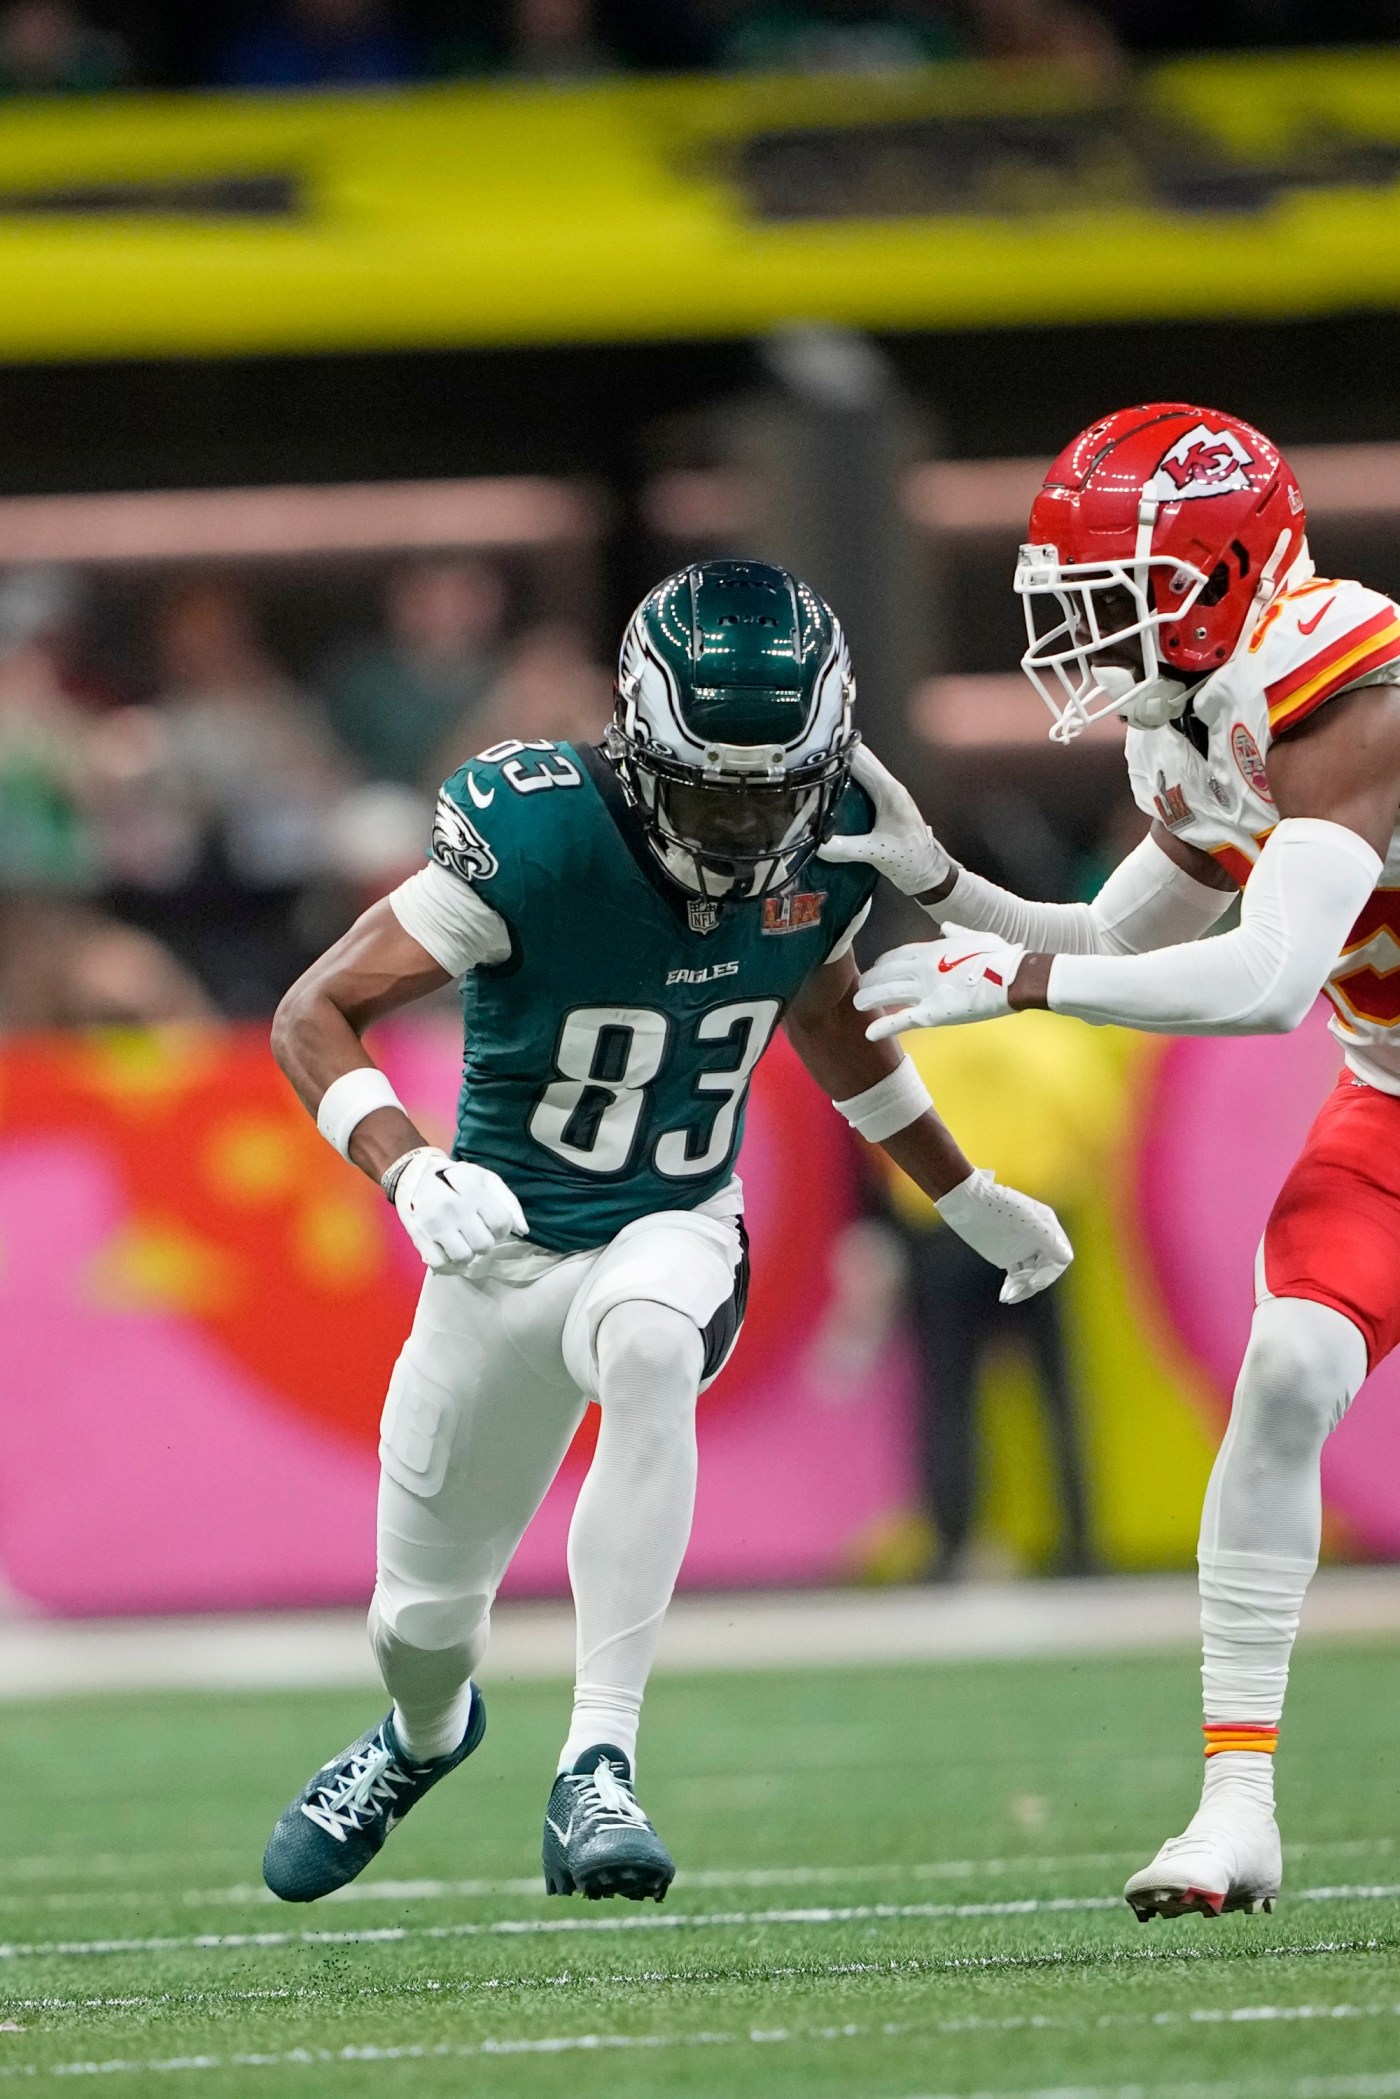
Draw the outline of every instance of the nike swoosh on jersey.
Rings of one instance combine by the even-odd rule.
[[[466,777],[466,782],[470,796],[475,806],[483,810],[489,807],[494,800],[495,792],[494,788],[484,791],[480,790],[473,775],[468,773]]]
[[[938,964],[938,973],[946,973],[962,964],[976,959],[982,951],[974,951],[957,958],[941,958]]]
[[[1335,593],[1310,620],[1305,621],[1300,618],[1298,622],[1298,632],[1307,637],[1313,633],[1329,609],[1335,602]]]

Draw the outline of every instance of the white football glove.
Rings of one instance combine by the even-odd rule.
[[[460,1273],[466,1265],[514,1235],[524,1235],[528,1228],[520,1203],[505,1182],[494,1172],[466,1161],[454,1161],[438,1147],[426,1147],[411,1158],[394,1187],[394,1205],[412,1241],[429,1269],[436,1273]]]
[[[1026,950],[989,933],[964,933],[950,926],[941,940],[903,945],[885,953],[864,973],[852,1003],[862,1012],[882,1007],[899,1009],[879,1016],[865,1031],[873,1042],[912,1029],[982,1021],[1010,1012],[1009,989]]]
[[[1007,1272],[999,1300],[1007,1304],[1019,1303],[1051,1285],[1074,1259],[1071,1245],[1052,1208],[1016,1190],[1001,1187],[987,1169],[975,1169],[969,1178],[935,1203],[945,1222],[984,1259]]]
[[[818,848],[817,858],[837,864],[857,862],[871,865],[905,895],[919,896],[942,882],[955,864],[929,828],[910,793],[862,742],[854,752],[851,769],[855,781],[867,791],[875,805],[874,829],[864,834],[833,836]]]

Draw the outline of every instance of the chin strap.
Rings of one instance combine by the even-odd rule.
[[[1179,717],[1187,706],[1190,688],[1182,680],[1159,672],[1139,684],[1125,667],[1104,666],[1097,673],[1098,688],[1112,699],[1123,702],[1118,709],[1121,717],[1133,726],[1146,730],[1158,728]]]
[[[1178,679],[1159,675],[1143,685],[1134,696],[1132,701],[1121,710],[1123,718],[1133,726],[1146,730],[1159,728],[1177,719],[1185,712],[1189,698],[1190,688]]]

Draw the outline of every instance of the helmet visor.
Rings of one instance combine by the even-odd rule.
[[[664,832],[677,842],[712,861],[732,861],[736,867],[771,858],[804,840],[808,825],[814,830],[823,797],[818,786],[729,787],[662,781],[659,785],[658,814]]]

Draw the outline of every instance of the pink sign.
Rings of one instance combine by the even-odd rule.
[[[259,1029],[169,1035],[12,1039],[0,1054],[0,1577],[31,1604],[57,1613],[144,1612],[364,1600],[372,1578],[377,1419],[389,1370],[410,1320],[421,1268],[383,1198],[329,1152],[273,1067]],[[702,1482],[687,1579],[710,1584],[816,1580],[836,1573],[851,1536],[901,1497],[906,1473],[905,1389],[896,1367],[853,1400],[830,1393],[806,1366],[809,1339],[824,1307],[829,1249],[854,1203],[845,1130],[780,1040],[759,1071],[742,1160],[756,1270],[750,1317],[735,1359],[701,1405]],[[407,1103],[439,1132],[450,1120],[461,1043],[454,1028],[403,1025],[384,1031],[380,1049]],[[563,1590],[566,1521],[592,1438],[591,1419],[521,1549],[509,1583],[515,1593]]]
[[[371,1582],[378,1416],[389,1371],[410,1321],[421,1268],[383,1198],[329,1152],[273,1067],[260,1029],[9,1039],[0,1056],[0,1580],[41,1611],[136,1612],[363,1601]],[[831,1255],[857,1206],[851,1140],[781,1039],[759,1069],[742,1161],[755,1254],[750,1316],[739,1351],[701,1407],[701,1489],[685,1580],[709,1586],[838,1578],[912,1497],[910,1359],[898,1347],[856,1360],[828,1346]],[[1291,1038],[1174,1042],[1124,1063],[1140,1132],[1113,1170],[1125,1197],[1140,1220],[1135,1296],[1155,1301],[1205,1378],[1215,1440],[1248,1332],[1254,1250],[1272,1199],[1336,1070],[1337,1052],[1319,1014]],[[1326,1453],[1328,1502],[1360,1549],[1400,1556],[1400,1368],[1379,1370]],[[451,1021],[385,1028],[378,1049],[415,1116],[436,1136],[449,1129],[461,1042]],[[522,1547],[507,1586],[515,1593],[562,1593],[566,1523],[592,1441],[591,1415]],[[1082,1352],[1088,1404],[1119,1410],[1139,1351],[1149,1359],[1159,1343],[1124,1302],[1112,1359]],[[1066,1283],[1071,1336],[1106,1318],[1118,1270],[1087,1253]],[[1129,1457],[1116,1471],[1104,1445],[1095,1489],[1131,1564],[1138,1488]],[[1200,1491],[1195,1473],[1163,1488],[1182,1497],[1170,1551],[1186,1558]],[[1163,1390],[1156,1356],[1158,1407],[1198,1407],[1200,1386]]]

